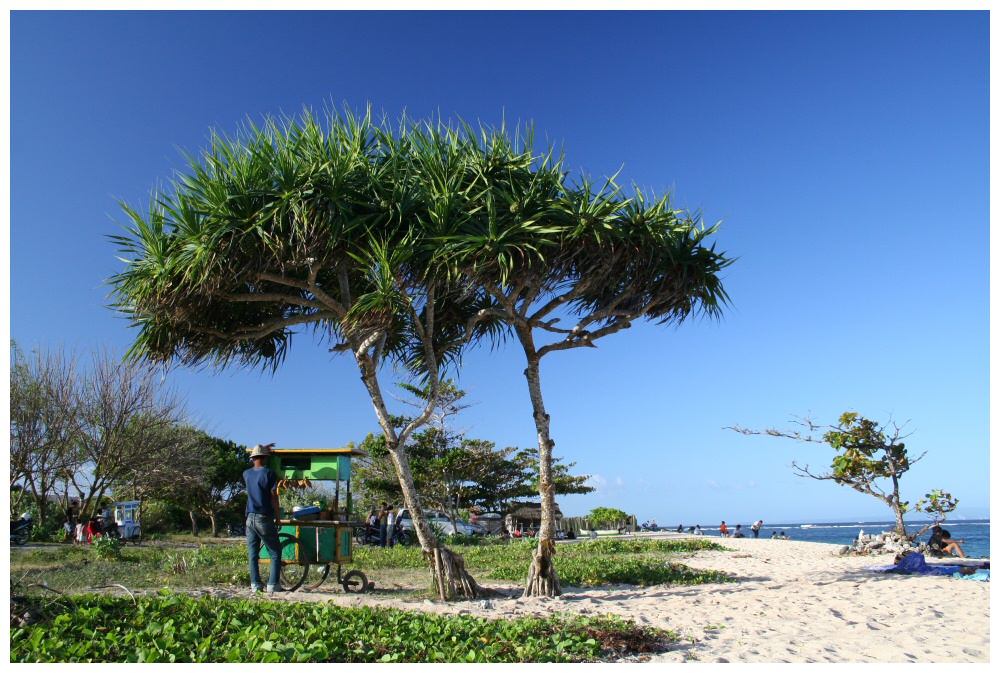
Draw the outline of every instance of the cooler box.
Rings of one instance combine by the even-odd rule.
[[[320,507],[313,505],[311,506],[297,506],[293,507],[292,514],[293,519],[310,521],[311,520],[316,520],[320,512]]]

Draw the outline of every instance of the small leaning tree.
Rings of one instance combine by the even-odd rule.
[[[900,480],[927,452],[914,457],[910,455],[903,440],[910,434],[902,434],[903,427],[892,421],[880,424],[852,412],[844,412],[836,425],[817,425],[807,418],[794,421],[806,431],[768,429],[761,431],[732,426],[727,428],[746,435],[765,435],[828,445],[835,451],[829,471],[816,473],[810,470],[809,466],[793,461],[792,468],[798,476],[821,480],[829,480],[880,500],[892,510],[895,520],[894,530],[901,539],[914,540],[930,528],[930,523],[912,535],[907,533],[903,515],[911,509],[908,501],[903,500],[900,491]],[[915,504],[914,509],[925,513],[942,523],[959,503],[951,494],[940,490],[933,490]]]
[[[535,155],[530,132],[515,139],[491,137],[492,143],[502,142],[504,162],[482,163],[486,208],[482,215],[465,220],[448,245],[449,262],[467,285],[484,295],[490,304],[478,313],[470,327],[478,320],[500,320],[508,325],[524,352],[527,365],[525,372],[538,443],[539,487],[542,515],[538,546],[526,581],[525,596],[552,596],[562,593],[553,561],[555,550],[555,496],[550,418],[543,402],[540,361],[551,353],[582,347],[593,348],[598,340],[628,328],[637,320],[650,320],[660,324],[678,324],[696,313],[717,318],[728,300],[719,273],[732,262],[706,241],[717,230],[703,226],[698,215],[671,208],[669,197],[648,197],[637,187],[629,198],[610,179],[600,188],[587,178],[579,185],[570,185],[560,159],[549,153]]]
[[[477,322],[468,334],[469,319],[482,308],[479,296],[458,292],[446,273],[439,273],[437,240],[477,209],[476,175],[467,170],[466,147],[451,130],[432,125],[372,123],[370,111],[364,116],[328,114],[326,129],[307,111],[299,119],[267,120],[261,128],[251,124],[234,139],[213,134],[210,148],[199,157],[188,157],[188,172],[177,177],[170,193],[156,193],[147,214],[122,204],[131,222],[125,235],[112,237],[124,255],[125,269],[111,279],[117,307],[139,330],[130,356],[167,364],[279,368],[296,333],[304,329],[329,345],[331,352],[351,352],[373,404],[422,548],[430,561],[432,580],[442,599],[488,595],[466,571],[462,557],[437,542],[422,512],[405,447],[410,435],[429,420],[438,400],[441,371],[459,358],[462,347],[496,329],[492,321]],[[378,373],[389,361],[422,382],[428,391],[423,410],[401,428],[393,426]]]

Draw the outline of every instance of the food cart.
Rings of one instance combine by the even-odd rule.
[[[348,448],[330,448],[286,449],[274,448],[266,464],[278,475],[280,500],[282,490],[318,481],[333,482],[333,501],[309,509],[307,514],[292,512],[291,508],[281,507],[279,536],[282,552],[281,586],[286,590],[293,591],[301,587],[307,590],[317,589],[329,576],[332,566],[336,566],[337,581],[348,592],[363,592],[371,587],[364,573],[358,570],[352,570],[342,575],[342,566],[353,563],[353,533],[355,528],[362,524],[354,519],[351,486],[351,457],[368,455],[362,450]],[[261,560],[271,562],[266,547],[261,550]]]
[[[135,542],[136,543],[141,542],[142,538],[141,524],[139,519],[140,513],[141,501],[135,500],[130,501],[116,502],[111,505],[113,512],[113,516],[121,539]]]

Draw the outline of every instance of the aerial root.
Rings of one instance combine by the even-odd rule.
[[[463,599],[483,598],[498,595],[494,591],[480,586],[466,569],[462,556],[443,547],[435,547],[433,551],[433,556],[431,566],[432,581],[437,589],[440,599],[445,601]]]
[[[560,583],[553,562],[553,557],[555,553],[555,544],[553,540],[549,539],[541,541],[532,561],[523,597],[557,596],[562,594]]]

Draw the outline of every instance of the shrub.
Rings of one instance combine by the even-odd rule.
[[[92,548],[98,558],[104,561],[118,561],[121,557],[121,544],[118,538],[107,535],[99,535],[93,537]]]

